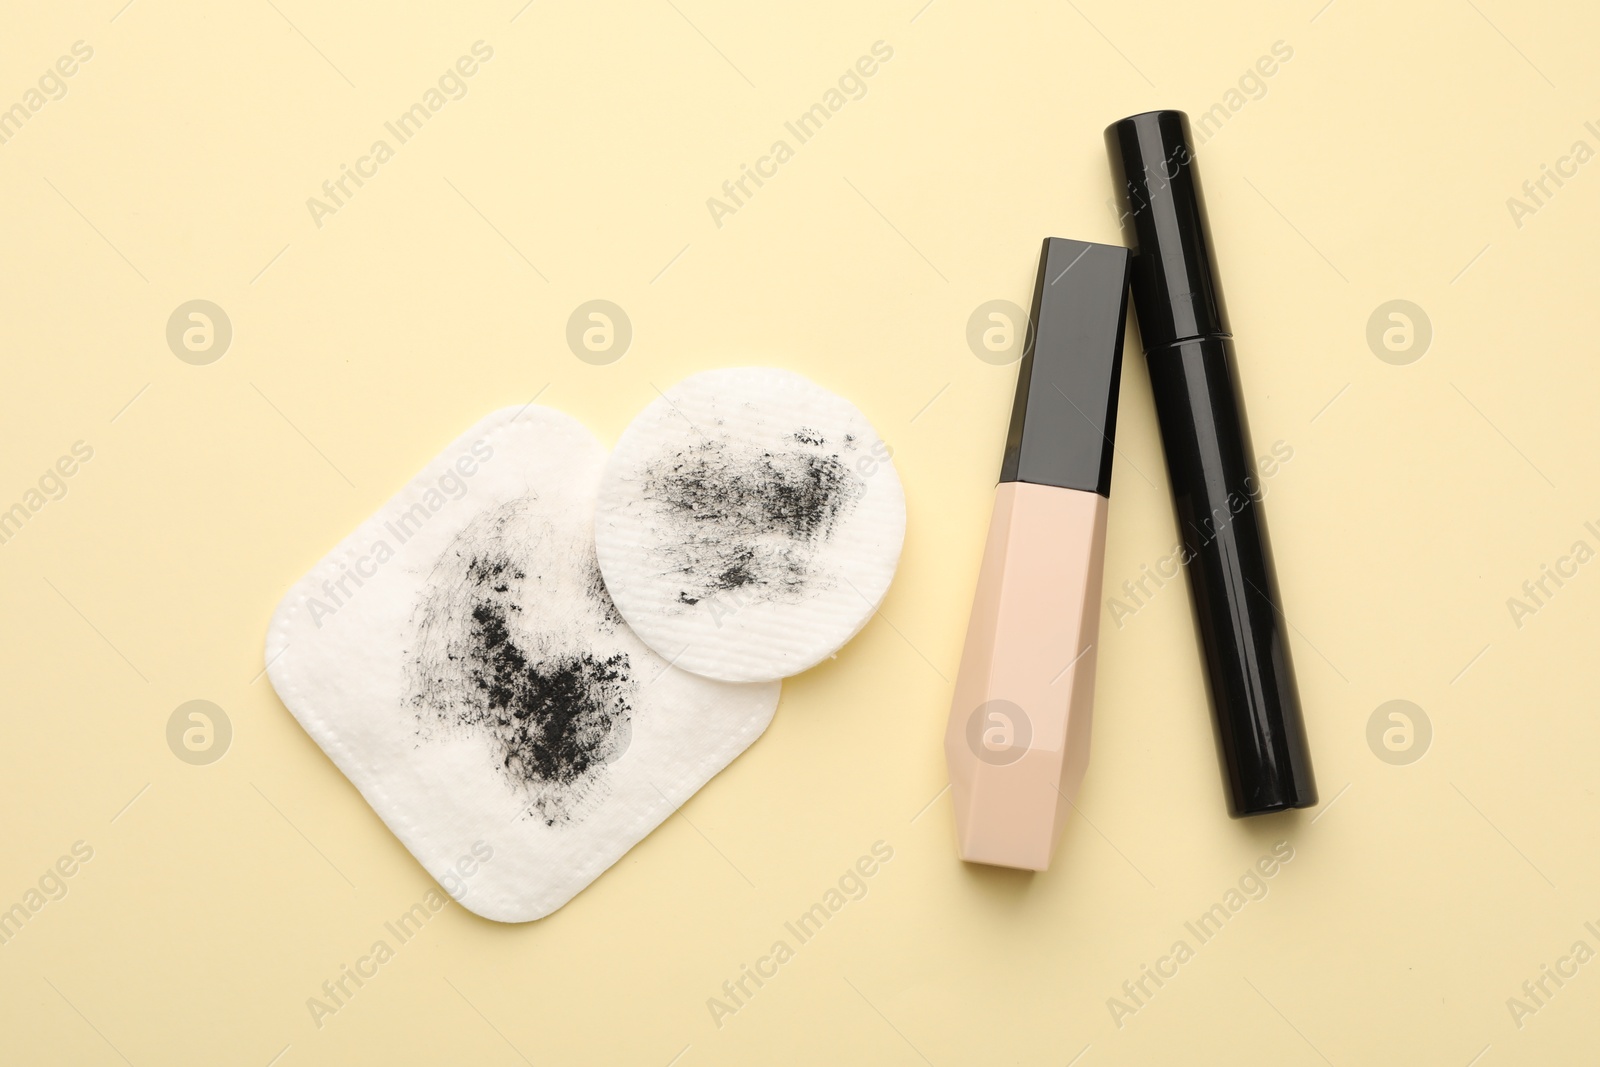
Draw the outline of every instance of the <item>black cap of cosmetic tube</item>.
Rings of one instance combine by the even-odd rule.
[[[1187,118],[1179,111],[1155,111],[1121,120],[1105,130],[1112,170],[1122,198],[1124,233],[1133,249],[1131,286],[1154,396],[1210,692],[1216,737],[1232,815],[1247,816],[1315,805],[1316,791],[1279,592],[1262,508],[1259,475],[1243,407],[1229,323],[1218,282],[1215,259]]]
[[[1196,169],[1187,119],[1183,112],[1167,110],[1134,115],[1111,126],[1105,133],[1123,208],[1122,225],[1134,253],[1131,277],[1142,343],[1147,351],[1188,338],[1232,335],[1217,278],[1204,201]]]
[[[1109,496],[1128,295],[1129,251],[1123,247],[1047,237],[1043,243],[1024,352],[1020,367],[1000,482],[1018,481],[1093,492]]]

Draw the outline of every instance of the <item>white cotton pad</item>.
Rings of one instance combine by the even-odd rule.
[[[292,588],[273,617],[266,648],[269,678],[286,706],[429,873],[465,907],[489,919],[515,923],[540,918],[571,899],[754,741],[772,720],[780,686],[721,684],[670,666],[635,637],[611,605],[596,565],[591,522],[605,451],[580,424],[559,412],[533,406],[494,413],[463,435]]]
[[[597,554],[607,587],[625,620],[648,645],[680,668],[734,683],[777,679],[803,671],[839,650],[872,616],[890,585],[902,547],[906,518],[904,493],[886,446],[856,406],[793,372],[767,368],[737,368],[699,373],[675,385],[632,420],[605,467],[595,521]]]

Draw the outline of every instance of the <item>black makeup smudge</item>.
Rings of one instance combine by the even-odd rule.
[[[587,546],[589,553],[586,581],[586,590],[588,598],[601,613],[600,624],[605,633],[612,633],[625,622],[609,593],[591,543]]]
[[[604,798],[607,766],[627,748],[636,685],[627,653],[598,650],[594,637],[615,631],[620,619],[604,588],[593,555],[575,575],[569,547],[553,544],[550,526],[537,524],[532,500],[524,497],[483,513],[458,534],[436,563],[417,608],[417,641],[408,663],[408,693],[423,725],[470,732],[488,739],[507,782],[526,793],[530,812],[552,827],[578,822]],[[551,616],[536,617],[547,606]]]
[[[819,551],[864,495],[865,485],[848,467],[844,453],[854,448],[853,436],[841,450],[830,450],[822,434],[805,426],[783,438],[795,447],[763,447],[726,438],[708,438],[661,454],[644,466],[640,481],[641,496],[657,527],[659,565],[680,583],[675,602],[685,608],[725,593],[737,593],[741,603],[792,601],[811,595],[831,581],[818,562]]]

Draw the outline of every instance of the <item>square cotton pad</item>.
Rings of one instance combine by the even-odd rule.
[[[644,409],[626,429],[606,465],[595,524],[598,557],[607,588],[625,620],[651,648],[685,670],[726,681],[747,682],[781,678],[803,671],[834,653],[867,623],[888,590],[900,556],[906,525],[905,496],[885,443],[854,404],[791,371],[754,367],[705,371],[677,383]]]
[[[555,410],[532,406],[493,413],[457,440],[289,590],[272,620],[266,650],[269,676],[282,701],[428,872],[477,915],[509,923],[541,918],[572,898],[754,741],[770,722],[780,693],[778,684],[734,685],[709,680],[670,666],[636,638],[613,608],[596,566],[591,523],[605,451],[579,423]],[[460,858],[487,856],[466,879],[456,870]]]

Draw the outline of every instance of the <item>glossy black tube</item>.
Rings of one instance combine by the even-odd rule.
[[[1260,508],[1260,484],[1228,339],[1215,337],[1174,343],[1146,353],[1212,702],[1217,744],[1228,787],[1229,811],[1237,817],[1315,805],[1316,792],[1268,537]]]
[[[1229,811],[1236,817],[1313,806],[1317,797],[1278,588],[1261,508],[1256,462],[1243,409],[1227,314],[1218,281],[1207,220],[1186,117],[1179,111],[1157,111],[1134,116],[1107,128],[1106,139],[1124,208],[1124,229],[1134,252],[1131,286],[1152,384],[1208,682],[1219,754],[1227,785]]]

